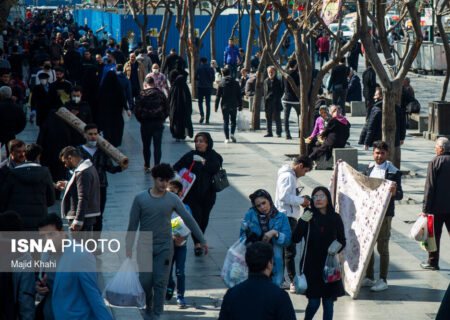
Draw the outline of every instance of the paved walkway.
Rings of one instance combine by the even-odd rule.
[[[186,299],[190,308],[183,310],[178,310],[174,299],[166,304],[164,319],[217,319],[220,303],[226,289],[220,277],[220,270],[227,250],[237,239],[242,218],[250,206],[248,195],[257,188],[265,188],[274,196],[278,168],[288,160],[286,154],[298,153],[297,128],[295,116],[291,115],[291,129],[294,139],[289,141],[282,138],[263,138],[264,131],[236,133],[238,144],[224,144],[221,113],[213,114],[210,125],[198,125],[199,114],[193,112],[194,132],[209,131],[215,141],[214,148],[224,157],[224,166],[227,170],[231,186],[218,195],[206,234],[211,250],[209,256],[194,258],[192,242],[188,241],[188,253],[186,267]],[[409,134],[402,149],[402,169],[411,171],[413,175],[406,176],[402,181],[406,199],[397,204],[396,215],[392,224],[392,234],[390,246],[391,256],[389,279],[389,290],[381,293],[373,293],[363,288],[358,299],[354,300],[347,296],[339,299],[335,306],[335,319],[403,319],[414,320],[433,319],[450,279],[450,238],[444,234],[442,240],[440,272],[424,271],[418,265],[428,255],[419,248],[418,244],[408,238],[409,228],[420,212],[427,164],[433,157],[433,142]],[[108,199],[105,214],[104,230],[122,230],[126,228],[132,200],[137,192],[151,186],[151,176],[144,173],[139,130],[139,123],[133,118],[126,122],[122,151],[131,159],[127,172],[109,175]],[[175,143],[166,127],[164,134],[162,161],[172,164],[193,147],[192,138],[184,143]],[[411,77],[421,104],[436,97],[440,89],[435,80]],[[364,118],[348,118],[352,125],[350,143],[358,149],[360,170],[371,160],[371,153],[356,145]],[[328,185],[332,171],[313,171],[298,182],[305,187],[304,193],[309,194],[316,185]],[[141,319],[138,309],[122,308],[112,308],[115,319]],[[291,295],[298,319],[302,319],[307,301],[304,296]],[[29,125],[19,137],[29,142],[34,141],[37,134],[37,127]],[[106,264],[120,264],[121,256],[116,259],[102,262]],[[104,274],[105,282],[110,278],[111,274]],[[320,309],[316,317],[321,320],[322,314]]]

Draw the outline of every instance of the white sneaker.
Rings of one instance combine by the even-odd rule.
[[[287,282],[286,280],[282,283],[281,288],[281,289],[285,290],[289,290],[290,288],[289,282]]]
[[[292,282],[291,281],[290,286],[289,292],[292,293],[296,293],[296,289],[294,283]]]
[[[362,282],[362,287],[373,287],[376,283],[376,281],[374,280],[368,279],[370,278],[365,278]]]
[[[388,289],[388,286],[384,279],[379,279],[374,286],[371,287],[371,291],[376,292],[378,292],[383,291]]]
[[[230,142],[229,139],[225,139],[224,143],[227,144]]]
[[[230,138],[232,143],[236,143],[236,139],[233,134],[232,136],[231,134]]]

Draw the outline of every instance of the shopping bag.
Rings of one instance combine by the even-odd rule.
[[[239,111],[237,117],[237,127],[239,131],[246,131],[250,129],[250,123],[243,111]]]
[[[410,231],[410,238],[417,241],[422,242],[426,240],[428,236],[428,220],[427,216],[421,214],[412,227]]]
[[[144,308],[146,304],[145,293],[139,281],[137,270],[133,261],[128,257],[123,263],[116,274],[104,289],[103,296],[111,305],[123,307],[133,307]]]
[[[176,217],[176,218],[171,219],[172,230],[172,234],[181,237],[188,237],[190,234],[190,229],[186,226],[184,222],[180,217]]]
[[[183,168],[178,173],[181,179],[180,183],[181,182],[183,187],[182,191],[181,200],[183,200],[187,194],[194,183],[196,178],[195,174],[191,172],[192,168],[195,163],[196,162],[193,162],[190,167],[189,169]]]
[[[245,260],[245,255],[246,249],[246,245],[238,240],[229,248],[225,258],[224,263],[221,274],[221,276],[224,281],[226,286],[230,288],[242,282],[248,278],[248,269]]]
[[[434,232],[434,215],[427,215],[427,224],[428,222],[427,229],[428,235],[426,240],[421,243],[421,247],[426,251],[431,252],[433,252],[437,251],[437,247]]]
[[[297,294],[305,294],[308,288],[306,277],[304,273],[304,267],[306,259],[306,256],[309,238],[310,227],[310,223],[308,221],[308,229],[306,238],[303,252],[302,257],[302,265],[299,271],[300,271],[294,278],[294,282],[295,290]]]
[[[325,264],[323,272],[323,279],[325,283],[330,283],[335,282],[341,279],[341,269],[339,261],[336,255],[332,255],[328,254],[326,260],[325,259]]]

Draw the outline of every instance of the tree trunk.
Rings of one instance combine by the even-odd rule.
[[[215,29],[215,24],[212,24],[210,30],[210,36],[211,54],[211,60],[216,60],[216,46],[215,33],[216,27]]]
[[[250,70],[251,64],[251,60],[253,45],[255,33],[255,7],[254,0],[252,0],[249,15],[250,23],[249,21],[250,30],[249,28],[249,33],[247,41],[245,58],[244,67],[246,69]]]
[[[387,88],[382,87],[383,96],[382,119],[382,133],[383,131],[382,139],[388,144],[389,148],[389,158],[396,167],[400,169],[400,148],[395,148],[396,126],[396,120],[395,105],[400,98],[400,94],[401,86],[395,87],[392,86]]]
[[[450,47],[449,40],[445,32],[445,30],[442,21],[442,15],[437,15],[436,17],[436,21],[442,40],[445,52],[447,66],[446,75],[443,84],[442,91],[440,96],[440,100],[445,101],[448,88],[450,73]]]
[[[165,63],[166,57],[166,53],[168,37],[171,24],[171,19],[172,21],[173,15],[171,11],[169,12],[169,16],[167,22],[167,23],[164,34],[164,38],[162,46],[162,55],[161,66],[161,70],[164,70]]]
[[[16,5],[16,1],[12,1],[5,0],[1,1],[0,2],[0,29],[1,29],[5,28],[8,17],[12,6]]]
[[[263,84],[265,76],[265,70],[264,66],[267,58],[267,50],[266,47],[263,51],[258,69],[256,73],[255,92],[253,103],[252,122],[252,130],[260,130],[260,119],[261,103],[263,96]]]
[[[196,41],[195,28],[194,21],[195,23],[195,6],[193,2],[189,0],[189,6],[188,10],[189,14],[188,27],[189,25],[189,31],[188,48],[187,52],[189,59],[189,70],[190,76],[191,94],[194,99],[197,97],[196,83],[195,78],[195,72],[198,66],[199,62],[199,48],[201,47],[200,40]]]
[[[164,13],[161,25],[160,30],[157,37],[157,45],[158,47],[162,47],[163,39],[163,37],[167,23],[169,13],[169,9],[167,7],[164,12]]]

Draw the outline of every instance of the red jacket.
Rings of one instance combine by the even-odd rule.
[[[316,45],[319,49],[319,52],[329,52],[329,47],[330,45],[329,40],[326,36],[322,36],[317,40]]]

